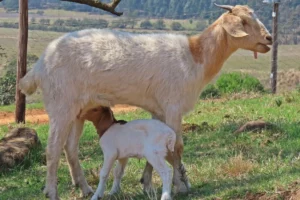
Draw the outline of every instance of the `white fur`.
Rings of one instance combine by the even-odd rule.
[[[171,170],[166,163],[165,160],[168,151],[173,152],[176,139],[176,135],[173,130],[163,123],[157,120],[135,120],[122,125],[118,124],[118,123],[111,126],[100,139],[100,143],[104,156],[104,162],[100,174],[100,181],[97,189],[92,199],[96,200],[103,197],[107,178],[115,160],[119,160],[114,171],[114,182],[110,194],[114,194],[120,190],[120,182],[129,157],[141,158],[145,157],[159,174],[163,183],[163,188],[161,200],[171,199],[171,181],[172,179]]]
[[[127,104],[140,107],[150,112],[152,116],[164,122],[176,132],[177,136],[174,154],[169,161],[173,164],[174,172],[173,180],[177,191],[185,191],[190,188],[181,159],[183,148],[183,142],[181,134],[181,126],[182,116],[192,110],[197,101],[202,88],[209,82],[220,69],[227,58],[236,50],[241,47],[255,51],[254,44],[266,42],[264,37],[253,37],[249,39],[234,38],[228,35],[222,26],[223,18],[231,14],[225,13],[211,27],[206,30],[201,45],[201,49],[196,49],[200,62],[196,61],[197,57],[191,53],[189,40],[186,36],[169,34],[134,34],[115,31],[90,29],[67,34],[51,42],[35,66],[20,82],[20,87],[23,93],[31,95],[39,86],[43,92],[44,103],[50,119],[50,131],[47,150],[47,180],[44,192],[52,199],[58,199],[56,179],[59,158],[64,145],[70,167],[73,183],[79,185],[85,196],[92,191],[86,182],[79,164],[77,152],[79,138],[82,133],[83,121],[76,118],[80,111],[85,111],[96,106],[112,106],[116,104]],[[143,176],[145,190],[151,183],[151,165],[147,164]],[[255,28],[248,28],[258,36],[263,36],[267,32],[262,29]],[[243,42],[247,40],[247,46]],[[261,44],[258,48],[264,48]],[[211,75],[209,71],[214,71]]]
[[[74,138],[69,140],[78,140],[82,132],[83,121],[79,121],[76,117],[81,110],[85,111],[95,106],[112,106],[116,104],[127,104],[141,107],[152,113],[157,118],[165,122],[177,132],[180,133],[181,121],[181,116],[191,110],[197,101],[199,93],[203,86],[202,82],[203,70],[201,65],[195,63],[189,50],[188,38],[182,35],[162,34],[154,34],[142,35],[106,30],[98,30],[92,29],[67,34],[51,42],[34,67],[20,82],[20,87],[23,93],[30,95],[39,86],[43,92],[43,96],[45,107],[50,119],[50,132],[47,149],[48,155],[47,160],[48,166],[46,187],[44,191],[49,197],[54,199],[58,197],[56,185],[56,172],[61,148],[67,139],[70,129],[75,132],[68,136]],[[76,162],[76,168],[70,163],[70,169],[74,185],[78,183],[85,196],[92,191],[86,182],[78,161],[78,156],[73,155],[74,161],[70,160],[69,163]],[[180,182],[180,175],[176,174],[175,184]],[[77,149],[78,141],[74,141],[73,152]],[[182,138],[178,136],[178,140],[182,145]],[[148,178],[145,182],[149,186],[150,182]],[[80,127],[80,129],[72,128],[73,127]]]

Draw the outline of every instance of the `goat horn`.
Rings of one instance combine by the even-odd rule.
[[[213,4],[216,6],[222,8],[231,12],[232,12],[233,6],[229,5],[219,5],[215,3]]]

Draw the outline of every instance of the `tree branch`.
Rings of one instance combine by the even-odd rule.
[[[117,6],[121,1],[122,0],[112,0],[112,2],[110,3],[104,3],[99,0],[60,0],[63,1],[74,2],[76,3],[88,5],[90,6],[104,10],[118,16],[120,16],[124,13],[123,12],[119,12],[115,11],[115,9]],[[1,3],[2,0],[0,0]]]

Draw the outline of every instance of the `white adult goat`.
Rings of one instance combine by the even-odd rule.
[[[123,121],[115,121],[112,112],[109,108],[100,106],[100,107],[90,110],[85,114],[79,118],[88,120],[93,122],[101,139],[100,138],[100,143],[104,156],[104,162],[100,174],[100,181],[97,190],[91,200],[96,200],[104,196],[106,182],[110,171],[115,161],[118,160],[117,165],[114,171],[114,182],[110,194],[117,193],[120,189],[120,183],[129,157],[144,158],[156,169],[162,179],[163,185],[161,200],[171,200],[171,185],[172,177],[171,170],[166,163],[165,158],[168,152],[173,152],[176,139],[176,135],[174,131],[165,124],[157,120],[135,120],[127,123]],[[106,131],[102,132],[102,124],[109,124],[106,122],[110,122],[110,126]]]
[[[77,152],[79,138],[82,133],[84,121],[76,118],[80,110],[84,111],[99,105],[110,106],[117,104],[127,104],[140,107],[150,112],[155,117],[163,121],[176,132],[177,136],[174,154],[167,157],[168,161],[173,164],[174,172],[173,178],[177,191],[185,191],[189,185],[181,159],[183,151],[183,142],[181,134],[181,124],[182,116],[192,110],[197,101],[202,88],[217,74],[228,57],[239,48],[246,49],[256,52],[265,53],[271,49],[266,45],[272,44],[272,38],[267,30],[248,6],[218,6],[228,10],[200,35],[189,37],[181,35],[163,34],[135,34],[106,30],[85,30],[67,34],[49,44],[47,48],[34,67],[20,82],[20,87],[23,93],[31,95],[39,86],[43,92],[44,103],[50,119],[50,130],[47,149],[47,178],[44,192],[52,199],[58,199],[57,186],[57,171],[60,155],[64,146],[67,155],[73,182],[79,185],[84,196],[93,191],[88,185],[79,164]],[[144,189],[151,188],[152,166],[147,162],[143,176]]]

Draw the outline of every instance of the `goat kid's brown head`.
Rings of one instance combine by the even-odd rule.
[[[265,53],[269,51],[270,47],[266,46],[272,44],[272,38],[269,32],[263,24],[257,17],[253,10],[247,6],[235,5],[237,6],[220,5],[214,4],[218,7],[228,10],[229,11],[221,16],[220,20],[221,26],[225,29],[228,34],[236,41],[236,47],[253,51],[256,58],[257,52],[261,53]]]
[[[99,106],[99,107],[94,108],[89,110],[85,113],[82,115],[80,115],[80,119],[87,120],[92,122],[96,128],[99,135],[101,137],[108,128],[115,123],[116,120],[115,119],[112,110],[108,107]]]

